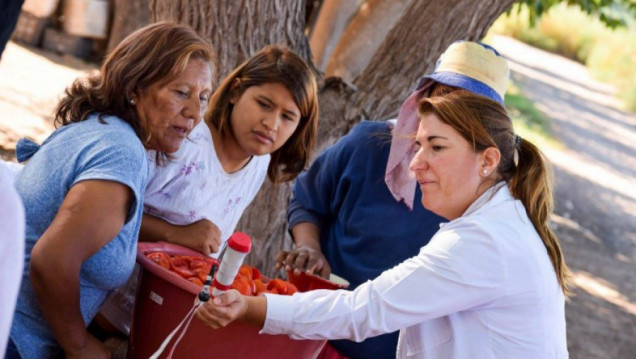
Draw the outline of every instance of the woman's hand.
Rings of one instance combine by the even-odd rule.
[[[243,317],[248,308],[248,303],[246,298],[237,291],[232,289],[222,294],[218,297],[213,298],[199,307],[195,312],[196,316],[208,326],[215,329],[221,328],[226,326],[235,320]]]
[[[276,267],[280,268],[284,267],[287,271],[293,269],[294,274],[298,275],[302,272],[309,274],[317,274],[324,278],[328,278],[331,272],[331,268],[322,252],[313,248],[301,245],[291,251],[282,251],[277,254],[276,259]]]

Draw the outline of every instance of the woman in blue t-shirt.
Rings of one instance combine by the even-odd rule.
[[[148,174],[147,150],[152,149],[165,156],[178,150],[186,136],[201,121],[210,97],[215,60],[210,44],[187,26],[164,22],[147,26],[124,39],[105,60],[100,72],[75,82],[67,89],[56,110],[55,119],[61,126],[40,146],[24,139],[18,143],[16,154],[20,162],[28,161],[16,180],[16,188],[24,203],[26,220],[25,266],[7,351],[7,358],[50,358],[63,354],[67,358],[106,358],[111,355],[105,346],[87,332],[86,326],[97,312],[110,290],[123,284],[130,275],[135,262],[137,238],[141,221],[143,196]]]

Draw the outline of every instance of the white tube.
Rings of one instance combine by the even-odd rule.
[[[251,247],[251,239],[244,233],[236,231],[228,241],[228,246],[221,260],[219,269],[212,283],[213,287],[212,294],[215,298],[228,290],[233,282],[241,266],[246,255],[248,254]]]

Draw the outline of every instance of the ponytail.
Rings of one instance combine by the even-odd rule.
[[[549,218],[554,208],[553,195],[553,182],[552,171],[540,150],[528,140],[520,139],[518,149],[518,166],[514,169],[508,184],[511,194],[522,202],[526,209],[528,215],[545,246],[556,273],[558,281],[563,291],[567,295],[572,294],[569,289],[570,273],[565,261],[558,239],[549,226]]]

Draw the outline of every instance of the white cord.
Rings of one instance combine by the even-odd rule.
[[[178,332],[181,327],[185,323],[183,330],[173,345],[166,359],[171,359],[172,355],[178,344],[187,330],[192,319],[194,315],[195,310],[202,304],[197,297],[195,298],[194,305],[186,315],[179,325],[166,337],[159,348],[149,359],[158,359],[161,354],[162,354],[166,347],[172,339],[173,336]]]

